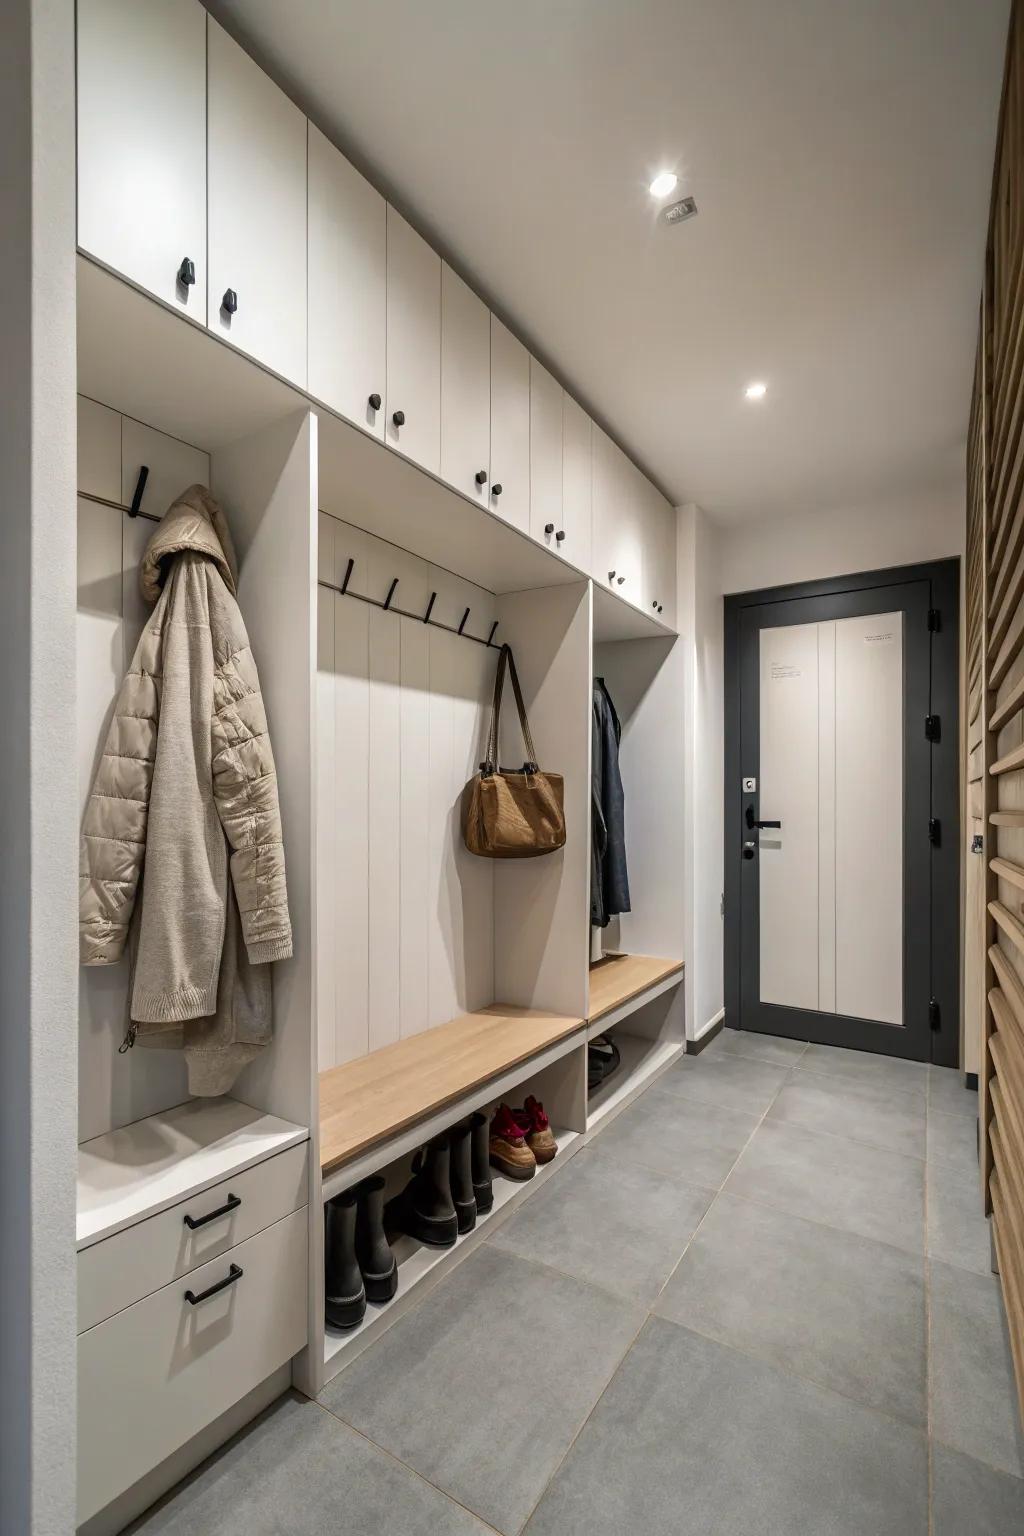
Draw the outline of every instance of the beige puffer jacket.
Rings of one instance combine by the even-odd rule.
[[[223,510],[204,487],[193,486],[176,501],[153,533],[139,570],[143,594],[155,607],[122,685],[84,817],[80,885],[80,950],[83,965],[109,965],[124,956],[130,926],[137,930],[131,987],[129,1040],[185,1048],[193,1093],[226,1093],[240,1070],[270,1038],[272,1005],[268,962],[291,956],[292,946],[276,775],[257,671],[235,595],[237,563]]]

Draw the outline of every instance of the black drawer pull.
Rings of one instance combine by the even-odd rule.
[[[400,428],[404,425],[406,420],[404,411],[400,410],[395,410],[392,415],[392,420],[395,427]]]
[[[243,1269],[232,1262],[227,1276],[204,1291],[197,1294],[190,1289],[186,1290],[184,1294],[185,1299],[189,1304],[194,1306],[206,1300],[236,1282],[243,1276]]]
[[[491,490],[492,494],[495,498],[501,496],[503,489],[501,483],[497,483],[492,485]]]
[[[485,484],[487,480],[487,471],[482,469],[475,473],[475,480],[476,484],[481,486]]]
[[[229,288],[225,291],[222,300],[222,309],[227,315],[231,316],[238,310],[238,300],[236,291]]]
[[[368,403],[371,409],[377,412],[381,407],[382,399],[379,393],[371,393],[368,398]]]
[[[242,1203],[241,1198],[229,1193],[226,1203],[222,1206],[198,1218],[194,1218],[187,1214],[184,1217],[184,1223],[190,1230],[194,1230],[238,1208]]]
[[[190,259],[185,257],[180,264],[177,275],[178,282],[183,286],[190,286],[195,284],[196,278],[194,262]]]
[[[559,530],[555,535],[557,544],[561,542],[565,539],[566,535],[564,530]]]

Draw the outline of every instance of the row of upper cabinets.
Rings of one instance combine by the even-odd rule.
[[[136,0],[82,0],[78,16],[78,239],[81,248],[255,359],[646,610],[674,624],[675,517],[667,502],[502,323],[195,0],[139,5]]]

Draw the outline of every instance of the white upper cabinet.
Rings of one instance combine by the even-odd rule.
[[[387,207],[383,198],[355,169],[333,144],[310,122],[308,151],[309,315],[308,387],[310,394],[378,438],[384,438],[386,379],[387,289]]]
[[[387,210],[387,351],[386,442],[436,475],[440,468],[441,259],[390,205]]]
[[[139,4],[137,0],[82,0],[77,17],[78,79],[78,246],[168,304],[205,323],[207,314],[206,143],[206,14],[197,0],[163,0],[158,4]]]
[[[489,493],[490,467],[490,315],[485,305],[447,264],[443,264],[441,284],[441,477],[456,489],[486,505]]]
[[[530,523],[530,356],[526,349],[495,316],[491,314],[491,472],[490,507],[509,522],[526,531]]]
[[[638,512],[638,491],[639,473],[621,450],[601,429],[593,425],[593,538],[592,571],[595,581],[608,586],[620,596],[638,605],[642,602],[642,559]]]
[[[562,523],[566,536],[562,544],[563,553],[580,569],[590,573],[592,566],[592,426],[590,417],[567,392],[563,392],[562,455]]]
[[[643,552],[642,606],[665,623],[674,627],[676,620],[676,511],[651,483],[643,479],[640,524],[640,534]]]
[[[306,386],[307,262],[307,128],[305,116],[213,19],[209,19],[208,56],[209,328],[293,383]]]
[[[530,357],[530,532],[535,539],[560,553],[573,557],[566,547],[566,532],[563,516],[563,389],[535,358]]]

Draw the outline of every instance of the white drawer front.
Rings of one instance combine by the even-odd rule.
[[[78,1337],[78,1521],[84,1522],[303,1348],[307,1339],[307,1211],[304,1207],[195,1271]],[[226,1278],[235,1264],[242,1276],[206,1300],[188,1303],[186,1289],[197,1295]]]
[[[308,1202],[306,1143],[289,1149],[97,1244],[78,1253],[78,1333],[82,1333],[174,1280],[206,1264]],[[186,1216],[197,1222],[231,1202],[231,1209],[192,1229],[185,1223]]]

